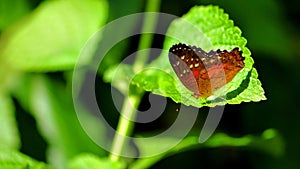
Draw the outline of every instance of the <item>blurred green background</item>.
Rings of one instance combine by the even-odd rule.
[[[255,149],[244,147],[240,148],[234,147],[209,148],[195,149],[170,156],[155,164],[152,168],[246,168],[252,169],[261,168],[286,168],[291,169],[300,168],[300,127],[299,123],[300,113],[297,106],[300,100],[298,96],[300,79],[299,73],[300,59],[299,49],[300,45],[300,1],[267,0],[263,1],[257,0],[243,0],[239,1],[233,0],[188,0],[184,1],[174,0],[165,0],[161,2],[160,12],[181,16],[187,12],[195,5],[206,5],[210,4],[217,5],[222,8],[242,31],[242,35],[248,40],[247,46],[250,50],[255,63],[254,67],[258,70],[259,76],[266,94],[267,100],[257,103],[243,103],[239,105],[226,105],[222,119],[217,130],[232,136],[240,137],[246,135],[259,135],[264,131],[271,128],[277,130],[284,142],[284,152],[276,155]],[[56,123],[58,131],[63,127],[65,131],[54,133],[54,138],[38,125],[44,117],[35,114],[36,109],[31,105],[33,94],[35,98],[43,97],[41,91],[47,92],[58,91],[51,96],[57,101],[52,101],[49,105],[59,105],[60,100],[65,104],[63,108],[58,106],[57,112],[66,113],[64,110],[72,109],[72,103],[70,90],[71,86],[70,82],[72,66],[72,62],[66,62],[67,67],[63,69],[59,65],[56,70],[47,71],[39,71],[34,67],[18,70],[7,68],[5,64],[0,64],[0,81],[1,85],[0,92],[13,97],[12,104],[15,108],[16,121],[21,142],[16,141],[14,148],[19,148],[21,152],[41,161],[48,161],[49,146],[55,145],[56,141],[67,144],[71,147],[87,142],[91,146],[79,148],[73,151],[67,151],[69,156],[82,152],[92,152],[101,156],[107,153],[99,150],[86,137],[76,119],[76,115],[70,113],[64,114],[65,118]],[[0,51],[5,45],[5,38],[19,26],[43,1],[35,0],[0,0],[0,26],[1,36]],[[132,13],[145,11],[145,1],[137,0],[113,0],[107,2],[108,10],[105,17],[107,22]],[[100,108],[109,113],[105,115],[110,123],[115,127],[118,121],[118,114],[111,101],[106,99],[110,93],[110,85],[103,82],[100,72],[97,82],[99,91],[97,97],[100,102],[104,100],[109,102]],[[114,60],[107,60],[107,65],[116,63],[124,57],[136,50],[139,36],[135,36],[122,42],[111,55],[117,55]],[[169,122],[168,118],[172,119],[173,115],[167,115],[148,125],[136,125],[135,133],[165,128]],[[80,47],[89,36],[91,32],[100,25],[91,25],[90,32],[80,41],[72,43],[71,47]],[[153,47],[162,47],[163,37],[154,35]],[[149,104],[145,96],[139,109],[147,109]],[[175,110],[177,105],[168,99],[169,109]],[[53,27],[45,22],[45,27],[50,35]],[[84,27],[90,22],[78,23],[83,30],[88,28]],[[69,55],[76,57],[80,49],[75,53],[70,49]],[[69,138],[63,138],[62,135],[70,131]],[[42,86],[48,86],[45,90],[34,90]],[[79,140],[75,141],[71,138],[72,134],[76,135]],[[58,150],[59,146],[50,151],[55,154]],[[53,155],[54,161],[58,159],[62,157]],[[60,28],[60,22],[55,26]],[[205,115],[200,115],[199,121]],[[75,134],[71,131],[81,131]],[[56,114],[54,118],[61,118]],[[69,91],[64,94],[60,91]],[[22,60],[18,62],[25,62],[28,60]],[[0,132],[5,132],[3,127]],[[279,147],[274,147],[275,152]],[[100,18],[98,22],[105,20]],[[26,45],[22,50],[26,51]],[[9,87],[12,83],[14,88]],[[69,49],[67,43],[65,48]],[[61,139],[52,139],[57,137]]]

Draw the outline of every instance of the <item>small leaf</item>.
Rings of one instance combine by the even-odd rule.
[[[107,12],[108,8],[105,0],[89,0],[85,1],[71,0],[66,0],[64,1],[45,1],[26,18],[17,24],[5,31],[0,41],[0,46],[1,50],[0,55],[0,59],[4,60],[6,64],[16,69],[28,71],[48,71],[67,70],[73,68],[76,62],[81,49],[90,37],[99,27],[105,23],[107,16]]]
[[[72,169],[124,169],[125,167],[124,163],[119,162],[121,161],[112,162],[110,159],[106,158],[100,158],[92,154],[83,154],[76,156],[69,164],[69,168]]]
[[[261,84],[257,78],[257,74],[253,67],[254,60],[250,56],[250,52],[246,46],[246,39],[242,37],[240,29],[233,25],[233,21],[228,19],[228,15],[223,12],[223,10],[215,6],[195,6],[188,13],[181,18],[173,21],[170,26],[167,32],[167,37],[164,43],[164,52],[162,52],[158,59],[152,62],[149,68],[154,68],[153,72],[148,70],[141,72],[134,77],[133,82],[136,85],[144,88],[144,90],[149,91],[164,96],[172,98],[175,102],[179,103],[180,102],[188,106],[191,105],[197,107],[223,105],[228,103],[231,104],[236,104],[245,101],[258,101],[266,99]],[[191,96],[194,94],[186,88],[180,81],[172,69],[168,59],[168,54],[167,52],[172,45],[180,42],[188,44],[198,46],[207,51],[220,49],[223,50],[231,50],[235,47],[239,47],[242,52],[242,56],[245,57],[245,67],[236,75],[232,81],[213,93],[212,97],[197,99]],[[238,92],[235,96],[230,94],[231,98],[223,98],[225,94],[233,93],[234,92]],[[163,72],[171,76],[162,76]],[[242,93],[244,97],[237,97]],[[244,82],[249,82],[246,84],[241,85]],[[259,95],[256,90],[256,89],[259,89]],[[254,74],[251,74],[252,70]],[[254,87],[254,82],[256,86]]]
[[[9,149],[1,147],[0,148],[0,168],[3,169],[54,169],[54,168],[44,163],[40,162],[37,161],[19,152]]]
[[[124,64],[120,64],[117,66],[112,66],[105,71],[103,78],[104,81],[109,83],[125,96],[131,95],[132,96],[140,98],[144,92],[145,91],[140,88],[138,88],[134,85],[130,85],[132,84],[130,83],[132,80],[134,75],[133,71],[132,66]]]
[[[130,82],[134,73],[131,66],[125,64],[121,64],[117,66],[112,66],[105,71],[103,78],[104,81],[109,83],[117,89],[123,94],[125,95],[129,92]]]
[[[145,158],[140,158],[128,168],[132,169],[139,169],[148,168],[154,164],[162,159],[175,154],[191,149],[195,149],[196,147],[201,148],[205,148],[230,147],[245,147],[249,149],[253,149],[255,151],[260,151],[265,152],[276,157],[284,155],[284,150],[285,148],[283,140],[279,133],[273,129],[269,129],[263,132],[262,136],[258,137],[259,136],[248,135],[238,138],[229,136],[223,133],[218,133],[212,136],[212,137],[202,144],[199,144],[199,140],[198,136],[189,136],[183,139],[180,143],[170,150],[166,152],[162,152],[162,153],[156,156]],[[172,144],[177,138],[167,138],[163,139],[161,138],[158,140],[148,139],[153,141],[146,143],[143,140],[143,143],[135,142],[139,148],[141,156],[150,152],[155,148],[157,152],[157,149],[165,147],[171,142]],[[274,152],[274,147],[276,149]],[[159,143],[159,146],[156,144]]]
[[[20,141],[17,124],[16,122],[14,113],[15,111],[13,103],[10,97],[2,93],[0,96],[0,117],[1,121],[0,126],[0,145],[3,146],[14,149],[18,149],[20,146]]]

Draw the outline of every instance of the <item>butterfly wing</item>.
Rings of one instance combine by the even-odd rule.
[[[180,43],[175,45],[174,45],[170,48],[169,53],[169,58],[171,65],[179,79],[184,85],[187,88],[191,91],[194,92],[195,95],[199,95],[199,89],[197,80],[198,78],[192,70],[191,67],[193,60],[197,61],[196,60],[195,56],[198,58],[194,53],[192,49],[188,46]]]
[[[172,66],[175,72],[180,80],[190,91],[194,92],[194,97],[205,97],[210,96],[212,92],[220,88],[232,80],[237,73],[244,67],[242,52],[236,48],[229,52],[225,50],[223,51],[218,50],[216,51],[211,51],[207,53],[200,48],[179,43],[172,46],[169,51],[169,59]]]

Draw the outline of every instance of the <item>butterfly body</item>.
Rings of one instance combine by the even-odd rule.
[[[197,47],[179,43],[172,46],[169,51],[169,58],[171,65],[179,79],[184,85],[187,88],[194,93],[193,97],[207,97],[211,95],[216,90],[220,88],[232,80],[235,76],[244,66],[243,58],[242,53],[238,48],[234,48],[233,50],[229,52],[225,50],[223,51],[219,50],[206,52],[200,48]]]

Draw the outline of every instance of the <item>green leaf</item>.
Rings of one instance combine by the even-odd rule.
[[[173,143],[175,139],[179,138],[168,138],[156,140],[151,139],[151,142],[145,143],[143,140],[143,143],[136,142],[137,145],[140,151],[141,156],[150,152],[154,149],[156,150],[162,148],[162,153],[156,156],[145,158],[140,158],[129,167],[131,169],[139,169],[148,168],[155,163],[166,157],[191,149],[200,148],[205,148],[230,147],[245,147],[251,150],[256,151],[261,151],[269,154],[276,157],[283,155],[285,148],[283,140],[279,133],[273,129],[269,129],[264,131],[260,137],[251,135],[247,135],[239,138],[229,136],[223,133],[218,133],[212,136],[212,137],[202,144],[199,144],[199,140],[198,136],[189,136],[183,139],[180,143],[170,150],[166,152],[163,152],[163,147],[167,147],[170,142]],[[158,143],[159,141],[159,147]]]
[[[54,169],[54,168],[44,163],[40,162],[37,161],[25,155],[14,150],[9,149],[1,147],[0,148],[0,168],[3,169]]]
[[[172,98],[175,102],[179,103],[180,102],[186,105],[191,105],[197,107],[223,105],[228,103],[231,104],[236,104],[245,101],[258,101],[266,99],[260,82],[257,78],[257,74],[253,67],[254,60],[250,56],[250,52],[246,46],[246,39],[241,36],[241,30],[233,25],[233,21],[228,19],[228,15],[223,12],[224,11],[216,6],[195,6],[188,13],[181,18],[174,20],[171,24],[167,32],[167,37],[164,43],[164,50],[158,59],[152,62],[148,69],[137,74],[133,79],[133,83],[147,91],[149,91],[163,96]],[[210,97],[197,99],[191,96],[193,93],[186,88],[180,81],[172,69],[168,59],[168,54],[167,52],[172,45],[179,42],[198,46],[207,51],[220,49],[223,50],[231,50],[235,47],[239,47],[245,60],[244,59],[245,66],[235,77],[233,80],[218,90]],[[231,94],[231,98],[224,98],[225,94],[233,93],[238,92],[235,96]],[[243,96],[238,97],[241,93],[243,91]],[[256,93],[258,88],[260,89],[258,94]],[[254,83],[259,86],[254,87]],[[251,73],[253,69],[253,76]],[[247,82],[247,84],[241,84]]]
[[[10,0],[8,1],[0,1],[0,30],[4,29],[14,22],[22,17],[29,12],[30,8],[27,0]]]
[[[112,66],[106,70],[104,74],[103,79],[105,82],[109,83],[125,96],[131,95],[131,97],[136,97],[139,101],[144,92],[141,88],[136,87],[136,85],[132,85],[132,83],[130,83],[132,80],[134,76],[134,71],[132,67],[132,66],[124,64],[120,64],[118,65]],[[134,105],[137,106],[139,105]]]
[[[14,114],[15,111],[13,103],[10,97],[2,93],[0,95],[0,117],[1,121],[0,126],[0,145],[6,147],[13,149],[18,149],[20,146],[20,140],[17,125]]]
[[[79,122],[77,114],[76,114],[72,100],[71,90],[67,90],[62,84],[49,79],[44,76],[38,75],[37,76],[31,75],[29,80],[30,86],[29,91],[30,95],[26,97],[29,99],[29,107],[30,111],[37,121],[38,128],[41,134],[49,144],[48,154],[48,159],[51,164],[55,166],[59,166],[61,168],[65,168],[69,159],[82,152],[91,152],[101,156],[105,156],[105,151],[99,147],[96,143],[95,144],[85,132],[92,132],[97,135],[97,140],[104,141],[105,135],[104,125],[102,127],[100,122],[90,114],[83,112],[80,116],[80,122],[88,125],[94,131],[88,131],[84,130]]]
[[[125,95],[129,92],[129,88],[130,82],[133,76],[133,70],[131,66],[125,64],[122,64],[118,65],[112,66],[105,71],[103,78],[104,81],[108,83],[111,83],[111,85],[118,89],[123,95]]]
[[[92,154],[83,154],[76,156],[69,164],[69,168],[72,169],[121,169],[125,168],[125,163],[123,163],[120,161],[113,162],[107,158],[100,158]]]
[[[44,2],[26,18],[6,31],[0,41],[0,59],[4,60],[4,63],[16,69],[28,71],[52,71],[73,69],[81,49],[92,34],[96,32],[100,26],[104,24],[107,18],[108,6],[106,0],[89,0],[85,1],[73,0],[66,0],[64,1],[46,1]]]

